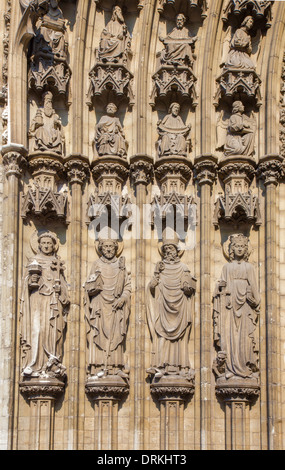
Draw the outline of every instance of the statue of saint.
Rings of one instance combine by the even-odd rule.
[[[158,132],[160,137],[158,141],[158,153],[160,157],[171,155],[187,156],[187,145],[189,141],[189,134],[192,126],[186,126],[182,119],[179,115],[180,109],[180,105],[177,103],[172,103],[170,107],[167,115],[162,120],[158,122],[157,126]]]
[[[256,378],[258,369],[258,345],[255,333],[260,303],[260,297],[253,265],[248,262],[249,252],[249,239],[241,233],[230,236],[229,253],[230,262],[223,267],[221,278],[217,285],[214,295],[214,337],[215,343],[219,351],[223,352],[224,370],[224,374],[222,374],[226,380],[232,377],[247,378]]]
[[[38,110],[34,119],[31,124],[28,135],[31,140],[30,151],[52,151],[62,156],[64,143],[64,138],[61,120],[54,110],[52,100],[53,100],[53,96],[51,92],[46,92],[44,95],[44,105],[43,110],[39,109]]]
[[[242,23],[240,28],[237,29],[231,41],[230,47],[230,51],[226,60],[225,64],[225,68],[250,69],[254,69],[255,71],[255,66],[252,61],[250,57],[252,50],[252,44],[251,37],[249,33],[250,29],[253,27],[254,21],[251,16],[247,16]]]
[[[255,125],[253,119],[244,114],[244,107],[242,101],[235,101],[232,106],[232,114],[229,119],[227,129],[226,141],[224,147],[224,156],[238,155],[242,155],[251,156],[254,151]]]
[[[198,37],[190,37],[188,30],[185,26],[186,19],[184,15],[181,13],[176,16],[176,27],[170,32],[166,38],[160,38],[160,41],[164,43],[165,48],[162,52],[161,57],[161,64],[188,66],[192,68],[194,60],[193,57],[193,53],[194,45]]]
[[[130,275],[125,265],[125,258],[121,256],[117,259],[118,243],[116,239],[100,239],[98,249],[101,255],[93,264],[89,277],[85,284],[85,299],[88,351],[88,377],[114,375],[124,378],[129,377],[126,372],[123,354],[125,337],[126,337],[130,307],[131,284]]]
[[[116,5],[113,9],[113,13],[111,19],[107,25],[102,31],[101,36],[98,53],[98,59],[103,62],[109,62],[114,63],[123,62],[123,63],[127,62],[127,56],[130,49],[130,45],[131,41],[129,32],[125,23],[123,15],[120,7]]]
[[[115,116],[117,109],[116,105],[113,103],[109,103],[106,108],[107,115],[104,115],[100,120],[96,127],[95,134],[95,143],[97,150],[99,156],[110,155],[114,155],[126,158],[128,144],[127,144],[124,133],[123,128],[118,117]]]
[[[66,325],[66,318],[69,306],[68,286],[64,276],[64,263],[57,254],[59,240],[52,232],[44,232],[38,238],[38,253],[29,261],[23,281],[20,312],[20,342],[22,354],[22,376],[27,377],[55,377],[62,378],[65,374],[65,368],[62,364],[63,344],[63,335]]]
[[[192,323],[193,301],[196,288],[196,281],[191,274],[187,266],[182,263],[178,254],[179,252],[178,244],[174,239],[164,241],[161,250],[162,250],[163,260],[157,263],[154,276],[147,287],[147,294],[146,298],[147,306],[147,317],[152,343],[152,362],[151,367],[147,372],[154,375],[154,377],[158,379],[166,375],[177,375],[191,381],[193,378],[193,370],[191,369],[188,348],[189,337]]]

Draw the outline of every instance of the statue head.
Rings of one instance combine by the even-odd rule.
[[[179,13],[176,17],[176,25],[178,29],[182,29],[186,21],[186,18],[184,14],[183,13]]]
[[[120,6],[114,6],[113,10],[112,19],[114,21],[118,20],[119,21],[122,23],[124,23],[124,19],[121,8]]]
[[[241,25],[242,27],[245,26],[248,30],[252,28],[254,23],[254,20],[252,16],[246,16]]]
[[[162,248],[161,248],[164,260],[169,261],[175,261],[179,259],[178,252],[178,247],[176,243],[167,241],[163,243]]]
[[[99,239],[98,251],[100,252],[102,256],[106,258],[111,260],[115,257],[118,250],[118,241],[114,239]]]
[[[174,116],[178,116],[180,111],[180,107],[179,103],[178,103],[175,102],[170,105],[169,110],[168,112],[174,115]]]
[[[240,101],[235,101],[234,103],[233,101],[232,108],[232,113],[235,114],[239,112],[243,113],[244,111],[244,106],[242,102]]]
[[[113,103],[109,103],[106,107],[106,111],[108,115],[114,116],[117,111],[117,106]]]
[[[38,243],[39,251],[46,255],[51,255],[55,253],[57,251],[58,247],[58,240],[56,236],[53,233],[49,232],[43,232],[38,238]]]
[[[229,253],[229,257],[232,262],[235,259],[240,260],[244,259],[243,260],[247,261],[249,256],[249,239],[245,235],[241,234],[230,235]]]

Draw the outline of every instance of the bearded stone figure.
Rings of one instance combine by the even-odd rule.
[[[252,44],[251,37],[249,33],[250,29],[253,27],[254,21],[251,16],[247,16],[242,23],[240,28],[237,29],[231,41],[230,47],[230,51],[226,60],[225,64],[225,68],[250,69],[255,69],[255,66],[252,61],[250,57],[252,50]]]
[[[161,57],[161,64],[188,66],[192,68],[194,60],[193,57],[193,50],[197,37],[189,37],[189,33],[187,28],[185,27],[186,17],[181,13],[176,16],[176,27],[170,32],[166,38],[160,38],[160,41],[164,43],[165,48],[162,52]]]
[[[85,284],[85,300],[88,352],[87,366],[88,376],[89,379],[111,376],[117,376],[123,379],[127,379],[128,375],[124,360],[124,343],[127,331],[129,314],[130,314],[130,304],[131,286],[130,275],[125,265],[125,257],[116,257],[118,250],[118,244],[117,240],[111,239],[99,239],[98,250],[101,256],[94,262],[88,279]]]
[[[20,341],[22,356],[22,374],[24,378],[42,378],[53,377],[62,378],[65,374],[65,368],[62,364],[63,344],[63,334],[66,327],[66,317],[68,313],[69,302],[68,286],[64,276],[64,264],[57,254],[59,241],[52,232],[44,232],[38,238],[38,253],[29,261],[23,281],[20,312]]]
[[[124,132],[121,124],[119,118],[115,116],[117,109],[116,105],[113,103],[109,103],[106,108],[106,112],[107,114],[102,117],[96,127],[95,134],[95,143],[97,150],[99,156],[113,155],[121,157],[126,158],[127,149],[128,145],[126,141]]]
[[[131,41],[129,32],[125,23],[121,8],[118,6],[113,7],[113,13],[111,19],[107,25],[102,31],[101,36],[98,53],[98,59],[103,62],[115,63],[122,62],[124,63],[127,62],[127,56],[130,49],[130,45]]]
[[[147,372],[154,375],[155,380],[159,380],[162,378],[172,377],[182,378],[192,382],[195,374],[191,368],[189,356],[188,345],[192,322],[193,302],[196,286],[196,280],[191,274],[187,266],[180,261],[178,245],[175,240],[165,240],[161,248],[163,259],[156,266],[154,276],[147,287],[147,317],[152,343],[152,360],[151,367]]]
[[[31,124],[28,135],[30,140],[30,151],[53,152],[62,156],[64,143],[64,136],[60,117],[57,115],[53,107],[53,94],[47,91],[44,95],[44,105],[43,109],[38,109],[36,115]]]
[[[253,120],[244,114],[244,107],[242,101],[235,101],[232,106],[232,114],[229,119],[228,123],[226,141],[224,147],[224,155],[226,156],[239,155],[250,156],[254,153],[255,124]]]
[[[170,107],[167,115],[162,120],[158,122],[157,127],[158,132],[160,137],[157,143],[158,145],[158,153],[159,157],[162,157],[170,155],[187,156],[187,145],[189,141],[189,134],[192,126],[186,126],[182,119],[179,115],[180,109],[180,105],[177,103],[172,103]]]
[[[219,376],[219,380],[231,381],[229,379],[238,380],[244,379],[257,382],[258,378],[258,345],[256,337],[256,327],[260,303],[260,297],[253,265],[248,262],[249,252],[249,239],[241,233],[230,236],[229,253],[230,262],[223,267],[221,278],[216,287],[213,300],[214,302],[214,338],[217,348],[223,355],[223,370],[220,369]]]

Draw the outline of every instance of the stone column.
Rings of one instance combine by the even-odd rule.
[[[80,155],[73,155],[68,157],[65,167],[70,185],[72,198],[71,207],[70,225],[71,241],[71,251],[69,260],[71,268],[70,275],[70,304],[68,334],[68,347],[67,356],[69,353],[68,390],[68,423],[69,433],[73,432],[71,445],[73,450],[78,449],[78,434],[80,426],[79,424],[80,388],[84,386],[85,372],[85,363],[80,362],[80,350],[82,350],[81,339],[81,325],[84,316],[81,311],[82,297],[81,265],[82,265],[81,253],[83,216],[82,212],[82,187],[89,174],[89,166],[88,159]]]
[[[258,169],[258,175],[263,182],[265,187],[265,283],[266,287],[265,294],[266,309],[265,311],[266,333],[266,358],[267,362],[266,366],[267,380],[267,418],[268,448],[272,450],[279,448],[280,435],[281,431],[280,426],[280,392],[279,386],[280,382],[280,370],[281,364],[279,346],[279,336],[280,320],[277,306],[276,259],[276,192],[279,180],[283,173],[283,158],[278,155],[266,155],[260,159]]]
[[[16,377],[16,369],[15,365],[16,357],[15,347],[17,334],[18,304],[18,257],[19,205],[19,183],[26,161],[25,156],[27,152],[21,145],[13,144],[2,147],[3,163],[7,181],[7,188],[6,192],[7,196],[3,218],[3,255],[2,266],[3,270],[2,277],[1,322],[1,355],[3,367],[1,373],[1,394],[0,399],[2,414],[1,419],[3,423],[2,430],[5,424],[5,436],[1,437],[1,441],[7,450],[12,448],[12,428],[14,413],[14,404]]]
[[[139,237],[136,241],[136,254],[135,277],[136,281],[135,288],[135,353],[135,370],[133,379],[135,388],[134,393],[134,418],[135,422],[134,426],[135,434],[134,438],[135,450],[143,449],[144,445],[144,427],[145,375],[145,327],[146,323],[145,310],[145,268],[146,258],[145,241],[143,238],[143,224],[144,204],[146,204],[147,186],[152,181],[153,171],[153,159],[149,155],[138,154],[130,158],[130,170],[133,184],[135,188],[137,209],[140,211],[139,230]]]
[[[211,199],[211,190],[216,177],[217,167],[217,160],[215,156],[209,154],[197,157],[194,162],[194,177],[200,187],[200,345],[200,349],[201,393],[200,397],[201,423],[201,449],[207,450],[211,445],[211,358],[212,330],[212,295],[210,286],[211,246],[211,228],[212,222]]]

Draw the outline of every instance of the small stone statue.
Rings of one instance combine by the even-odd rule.
[[[117,258],[118,244],[117,240],[113,239],[99,239],[98,251],[102,255],[94,263],[88,279],[85,284],[85,300],[88,348],[88,374],[91,379],[95,377],[118,376],[124,379],[128,379],[128,375],[125,364],[123,354],[124,341],[126,336],[130,309],[130,305],[131,285],[130,276],[125,265],[125,258],[121,257]]]
[[[229,119],[228,123],[226,141],[224,147],[224,155],[227,156],[236,155],[240,155],[251,156],[254,151],[255,124],[253,119],[244,114],[244,107],[242,101],[235,101],[232,106],[232,114]]]
[[[197,37],[189,37],[188,29],[184,26],[186,21],[185,16],[181,13],[176,16],[176,27],[170,32],[166,38],[160,38],[160,41],[164,43],[165,48],[162,52],[161,57],[161,64],[175,65],[188,66],[192,68],[194,60],[193,57],[193,50]]]
[[[102,31],[101,36],[98,53],[98,57],[99,61],[111,63],[120,63],[118,62],[126,63],[128,58],[128,54],[130,50],[130,44],[131,42],[130,35],[127,29],[121,9],[118,5],[113,8],[113,13],[111,19],[107,25]]]
[[[254,21],[251,16],[247,16],[242,23],[240,28],[237,29],[231,41],[230,47],[230,51],[226,60],[225,64],[225,68],[248,69],[256,69],[250,57],[252,50],[252,46],[251,37],[249,33],[250,29],[253,27]]]
[[[104,115],[100,120],[96,127],[95,139],[95,143],[97,151],[99,156],[112,155],[121,157],[126,158],[128,144],[127,144],[124,133],[123,128],[118,117],[115,116],[117,109],[116,105],[113,103],[109,103],[106,108],[107,115]]]
[[[182,119],[179,115],[180,109],[180,105],[177,103],[172,103],[170,107],[167,115],[162,120],[158,122],[157,126],[158,132],[160,137],[158,141],[158,153],[159,157],[171,155],[183,156],[187,156],[187,145],[189,142],[189,134],[192,126],[186,126]]]
[[[156,265],[154,276],[147,288],[147,317],[152,343],[152,362],[151,367],[147,372],[154,375],[155,379],[159,379],[165,376],[179,376],[191,381],[195,377],[190,365],[188,346],[190,332],[192,321],[193,304],[192,302],[196,287],[196,280],[191,274],[187,266],[181,262],[179,255],[178,241],[173,239],[163,241],[162,250],[163,260]]]
[[[68,287],[64,275],[64,264],[57,254],[59,240],[52,232],[44,232],[38,238],[38,253],[29,261],[23,281],[20,312],[20,342],[22,354],[22,376],[30,378],[45,378],[52,377],[62,378],[65,374],[65,368],[62,364],[63,344],[63,335],[66,325],[66,318],[69,306],[69,300]]]
[[[35,117],[31,124],[28,135],[30,139],[30,150],[33,151],[53,152],[62,156],[64,143],[64,138],[61,120],[54,110],[52,100],[53,100],[53,96],[51,92],[46,92],[44,95],[44,105],[43,109],[38,109]]]
[[[260,297],[253,265],[248,262],[249,250],[248,246],[249,242],[248,238],[242,234],[235,234],[230,237],[229,252],[230,262],[223,267],[221,278],[217,285],[214,295],[214,339],[218,350],[222,352],[223,364],[223,369],[215,368],[221,373],[216,375],[223,376],[226,381],[232,378],[252,379],[256,380],[258,376],[258,345],[255,333],[260,303]],[[222,363],[219,357],[218,363]]]

